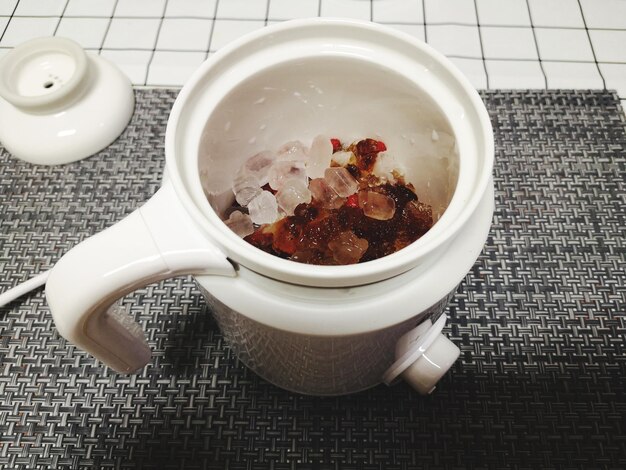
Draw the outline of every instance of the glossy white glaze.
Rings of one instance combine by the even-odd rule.
[[[0,140],[10,153],[16,157],[31,163],[49,165],[69,163],[90,156],[104,148],[116,139],[128,124],[134,108],[134,94],[128,78],[109,62],[99,56],[86,54],[76,43],[64,38],[40,38],[25,43],[12,50],[0,60]]]
[[[138,287],[177,273],[195,274],[227,337],[255,371],[284,387],[307,393],[346,393],[377,384],[392,361],[396,339],[428,315],[439,313],[482,249],[493,214],[493,138],[488,116],[480,98],[458,71],[442,56],[413,38],[381,26],[353,21],[315,19],[287,22],[258,31],[227,46],[204,63],[181,92],[170,115],[165,141],[168,180],[160,191],[136,215],[73,250],[54,268],[47,286],[52,311],[62,333],[118,370],[128,370],[147,361],[144,348],[127,348],[128,357],[122,361],[112,348],[110,357],[102,353],[102,337],[119,349],[119,328],[105,332],[108,323],[100,321],[96,340],[89,344],[89,318],[109,318],[106,307],[118,297]],[[281,259],[254,248],[232,233],[216,213],[237,167],[258,148],[335,129],[341,137],[381,135],[417,184],[442,186],[442,191],[427,193],[433,202],[447,208],[431,231],[411,246],[379,260],[352,266],[312,266]],[[442,159],[414,149],[410,140],[432,135],[433,131],[454,133],[458,149]],[[342,118],[306,111],[309,107],[349,111]],[[333,74],[352,69],[373,80],[358,81]],[[206,258],[194,257],[193,248],[206,246]],[[376,366],[366,370],[360,364],[369,357]],[[74,295],[66,284],[80,286],[81,293]],[[133,326],[128,340],[128,344],[138,336]],[[296,355],[307,358],[305,371]],[[343,99],[342,106],[331,108],[337,99]],[[252,132],[267,129],[265,138]]]
[[[443,249],[463,228],[487,189],[493,163],[493,137],[490,121],[481,99],[463,75],[444,57],[425,44],[405,34],[376,24],[347,20],[314,19],[291,21],[258,31],[224,47],[200,67],[180,93],[171,112],[165,142],[167,165],[177,195],[205,232],[218,243],[232,260],[271,278],[287,282],[322,287],[352,286],[380,281],[417,267],[432,253]],[[433,199],[447,207],[440,219],[426,235],[400,252],[364,264],[345,266],[312,266],[279,259],[256,248],[240,239],[223,224],[215,209],[220,210],[220,195],[230,183],[235,169],[256,150],[278,145],[298,135],[309,136],[322,130],[348,136],[379,133],[418,184],[446,180],[438,171],[447,166],[433,158],[422,158],[411,151],[410,138],[422,132],[422,124],[431,133],[434,127],[449,127],[455,135],[458,148],[458,177],[452,160],[452,180],[456,182],[452,199],[446,203],[447,189]],[[362,76],[373,74],[375,81],[360,82],[357,76],[341,74],[335,78],[333,64],[346,62]],[[344,96],[340,108],[346,115],[318,114],[318,104],[329,106],[337,96]],[[303,66],[311,74],[315,88],[320,77],[329,76],[334,79],[324,81],[321,95],[312,88],[304,94],[306,73],[301,73]],[[313,102],[309,112],[302,100],[316,96],[328,97]],[[284,89],[271,97],[265,87]],[[267,137],[261,138],[260,125],[265,125]],[[253,103],[263,97],[268,99],[258,106]],[[207,191],[213,201],[213,207],[207,199]]]

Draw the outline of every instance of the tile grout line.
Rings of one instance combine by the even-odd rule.
[[[102,49],[107,51],[124,52],[149,52],[154,50],[151,48],[140,48],[108,47]],[[172,48],[158,48],[157,52],[171,52],[196,53],[207,52],[205,48],[192,49]],[[595,64],[594,61],[570,59],[549,59],[542,62],[551,63]],[[491,58],[488,60],[496,62],[537,62],[537,59],[523,58],[516,58],[512,59],[506,58]],[[445,54],[447,58],[461,59],[475,61],[484,61],[481,57],[457,54]],[[610,61],[603,61],[602,64],[622,65],[626,65],[626,62]],[[88,47],[84,50],[91,51],[95,51],[99,48],[92,47]],[[8,47],[0,46],[0,50],[9,50],[14,47]]]
[[[109,17],[109,21],[105,30],[103,36],[100,47],[98,51],[98,55],[101,55],[103,50],[105,41],[110,29],[112,22],[113,19],[115,15],[115,11],[117,7],[118,3],[118,0],[115,0],[111,14]]]
[[[13,11],[10,16],[4,29],[0,35],[0,42],[1,42],[5,34],[8,29],[10,23],[14,16],[16,11],[19,4],[19,0],[18,0],[15,5]]]
[[[489,90],[490,88],[490,79],[488,71],[486,65],[486,60],[484,52],[483,40],[482,35],[480,22],[478,14],[478,10],[476,0],[473,0],[476,17],[476,25],[478,29],[479,39],[482,59],[483,67],[485,73],[486,83],[486,89]]]
[[[264,26],[267,26],[268,24],[269,19],[270,1],[272,0],[266,0],[266,5],[264,22]]]
[[[599,65],[595,51],[594,45],[591,38],[589,30],[587,27],[586,19],[584,13],[580,0],[577,0],[583,22],[585,29],[590,45],[595,64],[602,80],[603,86],[605,90],[607,89],[606,85],[606,81],[599,66]]]
[[[69,0],[66,0],[64,7],[59,17],[57,24],[53,33],[52,36],[56,36],[58,30],[61,22],[64,17],[64,14],[69,4]]]
[[[146,67],[146,72],[144,81],[144,85],[147,86],[148,78],[150,72],[150,68],[156,51],[159,38],[165,17],[165,13],[167,9],[168,4],[168,0],[165,0],[163,8],[162,13],[155,37],[154,45]]]
[[[529,0],[525,0],[527,8],[532,31],[533,37],[535,43],[535,47],[539,64],[544,80],[545,89],[548,89],[548,82],[546,73],[543,65],[539,48],[536,34],[532,17],[531,8],[530,10]]]
[[[214,17],[212,21],[211,28],[211,32],[210,30],[209,37],[207,47],[206,49],[205,60],[207,59],[209,55],[211,50],[211,46],[215,29],[215,27],[217,19],[217,13],[219,6],[219,1],[221,0],[216,0],[214,8]],[[269,0],[268,1],[268,10],[269,8]]]
[[[477,20],[476,25],[462,22],[441,22],[427,23],[427,0],[422,0],[421,8],[423,15],[423,22],[399,21],[382,21],[381,24],[424,25],[424,39],[428,43],[428,30],[429,26],[445,25],[465,27],[478,27],[481,56],[449,55],[446,57],[470,60],[482,60],[486,79],[487,90],[494,77],[489,78],[482,35],[482,27],[495,27],[521,29],[531,27],[538,57],[537,59],[519,59],[507,58],[489,59],[500,62],[539,62],[544,79],[545,89],[549,88],[545,64],[550,63],[595,64],[602,81],[603,86],[606,90],[606,80],[600,67],[600,63],[622,65],[626,62],[612,61],[605,61],[599,62],[589,31],[625,31],[625,28],[588,28],[581,0],[577,0],[577,5],[583,20],[584,27],[574,26],[535,26],[529,0],[525,0],[530,20],[530,26],[520,25],[481,24],[478,18],[477,0],[473,0]],[[593,60],[578,60],[560,59],[542,60],[535,29],[554,30],[566,30],[585,31],[592,51]],[[147,87],[150,68],[156,53],[161,51],[157,46],[168,3],[166,0],[164,6],[156,36],[155,45],[152,49],[148,48],[110,48],[104,47],[114,19],[137,19],[137,16],[115,16],[119,0],[115,0],[103,36],[100,47],[86,48],[101,55],[104,50],[119,51],[137,51],[152,52],[149,56],[144,83]],[[13,18],[53,18],[58,20],[52,34],[56,36],[63,18],[107,19],[107,15],[74,15],[66,16],[69,6],[70,0],[66,0],[60,16],[52,15],[39,15],[35,12],[31,15],[16,15],[22,0],[17,0],[12,11],[4,28],[0,33],[0,51],[11,49],[13,47],[1,46],[1,39],[7,35],[8,29]],[[175,19],[207,19],[212,20],[211,29],[209,36],[209,46],[205,52],[205,57],[209,56],[219,7],[219,0],[215,0],[214,15],[182,15],[171,17]],[[266,26],[269,22],[269,14],[271,7],[271,0],[267,0],[264,18],[231,18],[237,21],[263,21]],[[173,48],[162,50],[166,52],[203,52],[203,49],[185,49]],[[374,0],[369,0],[370,21],[374,21]],[[318,0],[318,17],[322,14],[323,0]],[[159,18],[158,16],[148,15],[141,19]]]
[[[427,44],[428,42],[427,26],[426,21],[426,1],[428,0],[422,0],[422,9],[423,17],[424,35],[424,39]]]
[[[550,26],[543,25],[539,26],[534,26],[534,29],[556,29],[590,31],[626,31],[626,29],[622,28],[594,27],[590,28],[571,26]],[[426,22],[398,21],[381,20],[376,22],[381,24],[392,25],[417,26],[426,26]],[[429,22],[427,26],[449,26],[476,27],[475,23],[451,22],[446,22],[439,21],[435,22]],[[167,19],[187,19],[210,20],[216,20],[216,16],[186,15],[176,15],[172,16],[167,16]],[[531,28],[529,26],[491,23],[482,23],[481,26],[486,27],[500,28],[521,29]],[[56,18],[59,16],[49,15],[1,15],[0,18],[26,18],[30,19],[47,18]],[[226,20],[246,22],[251,21],[263,21],[265,17],[248,17],[244,18],[230,17],[221,17],[220,20]],[[110,17],[99,15],[63,15],[63,18],[80,19],[101,19]],[[141,17],[137,16],[120,15],[115,17],[115,19],[158,19],[161,17],[155,16],[145,16]],[[288,21],[280,19],[278,21]],[[425,9],[423,4],[423,11]]]

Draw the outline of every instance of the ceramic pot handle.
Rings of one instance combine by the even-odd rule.
[[[63,336],[119,372],[132,372],[144,366],[150,359],[151,353],[140,327],[115,305],[116,300],[141,287],[160,280],[182,274],[209,274],[235,276],[235,270],[224,254],[201,233],[178,199],[171,184],[166,184],[143,206],[113,226],[79,244],[62,257],[52,269],[46,284],[46,297],[57,328]]]

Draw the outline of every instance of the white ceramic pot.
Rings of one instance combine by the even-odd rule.
[[[52,269],[45,292],[60,333],[118,371],[133,371],[149,362],[150,353],[140,328],[110,306],[116,299],[148,283],[180,274],[194,274],[227,339],[245,363],[262,376],[284,388],[310,394],[338,394],[354,392],[381,383],[386,370],[388,381],[403,371],[417,370],[414,380],[417,390],[428,392],[458,354],[459,350],[419,331],[406,333],[427,318],[442,312],[452,293],[475,261],[486,239],[493,211],[493,137],[488,115],[477,93],[449,61],[424,44],[404,34],[374,24],[345,20],[312,19],[285,23],[260,30],[225,47],[202,65],[182,90],[172,110],[165,138],[168,180],[146,204],[118,224],[76,246]],[[431,204],[438,221],[426,235],[405,249],[377,260],[350,266],[314,266],[281,259],[250,246],[226,227],[219,216],[232,202],[231,181],[243,160],[262,150],[275,148],[290,140],[309,141],[319,133],[347,140],[378,136],[404,167],[407,180],[413,183],[421,200]],[[454,137],[456,143],[444,154],[432,151],[432,140],[442,135]]]

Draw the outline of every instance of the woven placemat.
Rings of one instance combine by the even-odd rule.
[[[624,246],[626,157],[625,123],[617,96],[609,92],[592,91],[483,92],[496,134],[496,207],[493,226],[485,249],[453,299],[447,331],[461,350],[460,358],[432,396],[421,397],[404,384],[391,388],[381,386],[352,396],[320,398],[297,395],[274,387],[245,368],[230,352],[191,278],[183,277],[153,285],[126,298],[132,313],[145,329],[154,354],[152,363],[137,375],[117,375],[61,338],[55,329],[41,289],[0,310],[0,467],[9,469],[50,468],[406,469],[411,468],[626,468],[626,341],[625,337],[626,267]],[[164,130],[176,90],[138,90],[135,117],[121,138],[97,156],[75,164],[48,168],[19,162],[0,149],[0,292],[46,269],[74,244],[121,219],[158,189],[162,171]]]

